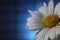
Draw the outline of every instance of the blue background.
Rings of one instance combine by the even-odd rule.
[[[43,2],[46,2],[48,5],[49,0],[20,0],[19,3],[19,5],[17,7],[19,12],[18,17],[19,22],[20,20],[18,27],[18,34],[19,40],[21,39],[22,40],[32,40],[33,37],[37,31],[30,31],[26,28],[27,26],[26,25],[27,21],[26,23],[28,17],[30,17],[30,15],[27,10],[38,10],[43,4]],[[57,0],[54,1],[56,5],[57,3],[58,1],[59,3],[59,0],[55,1]],[[21,34],[20,32],[21,30]]]
[[[46,2],[48,5],[49,0],[0,0],[0,18],[1,16],[0,21],[1,21],[0,24],[0,40],[32,40],[33,37],[37,31],[30,31],[28,30],[26,25],[27,21],[27,18],[31,16],[28,12],[27,10],[38,10],[43,4],[43,2]],[[55,5],[54,6],[60,1],[58,0],[54,0]]]

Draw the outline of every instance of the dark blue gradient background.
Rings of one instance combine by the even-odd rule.
[[[27,10],[38,10],[43,4],[43,2],[46,2],[48,5],[49,0],[0,0],[0,22],[1,20],[0,25],[0,40],[32,40],[33,37],[37,31],[30,31],[28,30],[26,25],[27,21],[27,18],[31,16],[28,12]],[[55,4],[56,5],[59,1],[60,0],[54,0]]]

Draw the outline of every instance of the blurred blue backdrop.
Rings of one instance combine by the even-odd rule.
[[[31,16],[28,12],[27,10],[38,10],[43,4],[43,2],[46,2],[48,5],[49,0],[0,0],[0,15],[1,19],[0,22],[1,20],[0,27],[0,40],[32,40],[33,37],[37,31],[30,31],[28,30],[26,25],[27,21],[27,18]],[[60,0],[54,0],[55,6]]]
[[[38,10],[43,4],[43,2],[46,2],[48,5],[49,0],[19,0],[17,7],[18,13],[18,39],[21,40],[32,40],[33,37],[37,31],[30,31],[25,27],[27,27],[26,25],[27,21],[26,23],[28,17],[30,17],[30,15],[27,10]],[[55,0],[56,1],[54,1],[56,5],[58,1],[59,3],[59,0]]]

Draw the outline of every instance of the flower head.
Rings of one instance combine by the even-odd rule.
[[[45,26],[46,27],[51,28],[56,26],[59,22],[59,16],[55,14],[51,14],[53,15],[50,15],[46,17],[43,19],[43,23]]]
[[[60,28],[59,24],[60,20],[60,2],[57,4],[55,8],[54,9],[54,4],[53,0],[50,0],[49,5],[48,3],[48,7],[44,1],[42,8],[41,6],[38,11],[34,11],[28,10],[28,11],[32,16],[27,19],[27,26],[29,30],[42,30],[36,34],[34,38],[35,40],[44,38],[44,40],[48,40],[48,38],[52,39],[53,40],[55,38],[57,38],[58,33],[60,36]]]

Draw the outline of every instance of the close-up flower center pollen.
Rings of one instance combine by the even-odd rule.
[[[43,23],[47,28],[51,28],[57,25],[59,21],[59,16],[55,14],[51,14],[53,15],[50,15],[46,17],[43,19]]]

